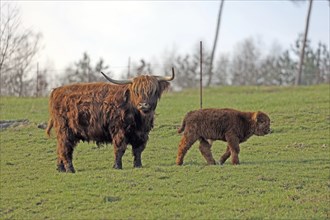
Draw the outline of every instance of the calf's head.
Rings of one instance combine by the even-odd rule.
[[[271,129],[270,128],[270,118],[265,113],[258,111],[259,112],[254,112],[252,118],[255,123],[255,127],[254,134],[258,136],[262,136],[270,133]]]
[[[159,76],[145,75],[138,76],[132,79],[126,80],[115,80],[110,78],[101,72],[105,77],[106,79],[115,84],[123,85],[127,85],[127,89],[125,93],[127,99],[133,106],[139,110],[141,114],[148,114],[154,112],[157,106],[157,103],[160,98],[162,94],[169,86],[169,81],[173,80],[175,75],[174,72],[174,68],[172,68],[172,76],[163,77]]]

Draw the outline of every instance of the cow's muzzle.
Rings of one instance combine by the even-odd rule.
[[[139,110],[145,112],[143,113],[147,113],[150,112],[151,108],[151,105],[147,103],[140,103],[139,102],[138,107]]]

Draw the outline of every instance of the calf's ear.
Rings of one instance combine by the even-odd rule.
[[[258,122],[258,117],[260,120],[260,117],[259,117],[261,113],[260,111],[256,111],[258,112],[253,112],[252,119],[253,121]]]

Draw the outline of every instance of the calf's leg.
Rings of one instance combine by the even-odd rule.
[[[183,164],[183,160],[185,155],[190,148],[196,140],[190,140],[184,135],[183,135],[180,142],[178,147],[178,151],[177,155],[176,162],[177,165],[181,165]]]
[[[225,153],[221,156],[220,160],[220,164],[223,165],[228,158],[230,157],[231,153],[229,145],[228,145]]]
[[[202,139],[201,138],[199,148],[201,153],[206,160],[209,165],[215,165],[216,163],[213,157],[211,150],[212,145],[208,142]]]
[[[228,144],[229,150],[230,148],[231,161],[233,165],[237,165],[239,164],[239,160],[238,155],[240,151],[239,144],[239,140],[235,135],[231,134],[226,134],[226,139]]]

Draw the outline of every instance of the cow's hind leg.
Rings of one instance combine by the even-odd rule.
[[[200,140],[200,144],[199,148],[201,153],[206,160],[209,165],[215,165],[216,163],[213,157],[211,150],[212,145],[207,141],[203,139]]]
[[[230,157],[231,153],[229,145],[228,145],[225,153],[221,156],[220,160],[220,164],[223,165],[228,158]]]
[[[62,158],[64,157],[59,156],[62,154],[60,153],[59,152],[59,147],[57,147],[57,156],[58,154],[57,163],[57,170],[60,172],[66,172],[66,171],[63,160]]]
[[[59,141],[58,139],[57,152],[58,157],[57,162],[57,170],[60,172],[76,173],[72,162],[73,156],[74,145],[76,144],[70,141],[65,138],[61,138]]]
[[[196,140],[191,140],[184,135],[183,135],[180,142],[178,147],[178,151],[176,160],[176,164],[178,165],[182,165],[183,163],[184,156],[185,156],[187,152]]]
[[[113,140],[114,152],[115,161],[113,167],[113,168],[118,169],[122,169],[122,157],[124,154],[127,148],[127,143],[125,142],[124,133],[122,132],[116,135]]]

